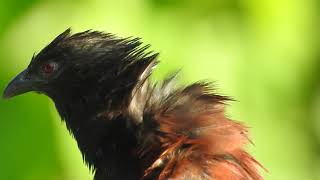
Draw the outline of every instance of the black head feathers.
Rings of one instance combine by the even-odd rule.
[[[77,66],[95,64],[104,65],[117,66],[117,68],[122,68],[128,65],[131,65],[135,63],[139,60],[145,61],[149,61],[154,60],[157,54],[150,52],[146,52],[150,45],[141,46],[142,44],[139,38],[134,38],[130,37],[126,38],[121,38],[114,35],[113,34],[90,30],[74,34],[71,34],[71,30],[69,28],[58,36],[34,58],[37,59],[51,59],[62,60],[66,62],[69,62]]]
[[[38,54],[33,57],[25,75],[32,79],[37,79],[38,84],[33,84],[32,90],[52,96],[59,96],[63,94],[63,98],[70,97],[70,94],[79,94],[83,95],[93,91],[98,92],[101,90],[104,94],[121,89],[132,89],[137,82],[148,76],[153,68],[157,63],[156,58],[158,54],[151,51],[147,51],[149,45],[143,46],[139,38],[121,38],[109,33],[88,30],[80,33],[72,34],[70,28],[59,35],[47,46]],[[79,86],[87,88],[81,88],[81,92]]]

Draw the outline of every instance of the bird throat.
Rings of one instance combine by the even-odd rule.
[[[135,127],[128,126],[129,119],[122,115],[117,113],[113,113],[113,116],[107,116],[99,115],[99,111],[106,106],[101,100],[103,98],[92,96],[80,96],[67,99],[65,98],[53,98],[57,109],[60,115],[65,122],[68,129],[74,136],[85,161],[89,168],[95,172],[95,180],[116,179],[137,179],[142,173],[138,165],[138,160],[134,153],[137,145],[136,138],[134,133]],[[105,109],[105,112],[112,114],[113,109]]]

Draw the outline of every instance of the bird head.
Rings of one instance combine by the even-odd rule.
[[[141,79],[142,74],[149,74],[150,70],[155,64],[155,58],[157,54],[152,54],[143,52],[149,47],[147,46],[140,47],[141,43],[138,38],[119,38],[111,34],[95,31],[88,31],[72,34],[69,28],[57,37],[48,45],[37,54],[33,56],[31,61],[27,68],[17,75],[9,84],[4,92],[3,97],[8,98],[22,94],[26,92],[33,91],[45,94],[53,98],[58,97],[62,98],[88,94],[92,92],[102,92],[106,93],[114,91],[115,89],[132,88],[135,83]]]

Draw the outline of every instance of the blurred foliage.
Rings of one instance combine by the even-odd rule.
[[[238,100],[229,107],[228,113],[232,118],[245,122],[251,129],[251,135],[255,145],[248,148],[262,162],[270,172],[265,174],[267,180],[291,180],[320,179],[320,82],[320,44],[319,27],[320,3],[316,0],[198,0],[120,0],[116,1],[100,0],[63,1],[17,0],[0,0],[0,91],[2,92],[8,80],[27,66],[34,52],[38,52],[58,34],[70,26],[75,31],[94,29],[115,33],[121,36],[140,36],[147,43],[153,44],[152,49],[160,52],[161,63],[155,73],[155,78],[159,79],[175,69],[182,69],[182,81],[186,83],[202,79],[209,79],[216,82],[221,93],[231,95]],[[52,180],[88,180],[92,178],[88,170],[82,162],[82,158],[74,141],[61,122],[51,101],[47,97],[31,93],[6,101],[0,99],[0,160],[0,179],[25,180],[47,179]]]

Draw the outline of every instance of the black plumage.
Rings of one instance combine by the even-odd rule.
[[[71,35],[69,28],[57,37],[37,55],[33,57],[29,66],[10,83],[4,93],[4,97],[8,98],[29,91],[43,93],[52,98],[61,117],[66,123],[68,129],[74,136],[85,161],[95,174],[94,180],[119,179],[213,179],[262,179],[258,172],[260,165],[256,160],[243,150],[243,145],[248,144],[247,128],[240,123],[229,119],[224,116],[224,106],[229,97],[215,94],[213,87],[210,83],[202,82],[195,83],[185,87],[176,87],[175,76],[171,76],[162,82],[156,83],[151,83],[149,77],[157,63],[157,53],[147,52],[148,46],[143,46],[138,38],[120,38],[110,34],[94,31],[87,31]]]

